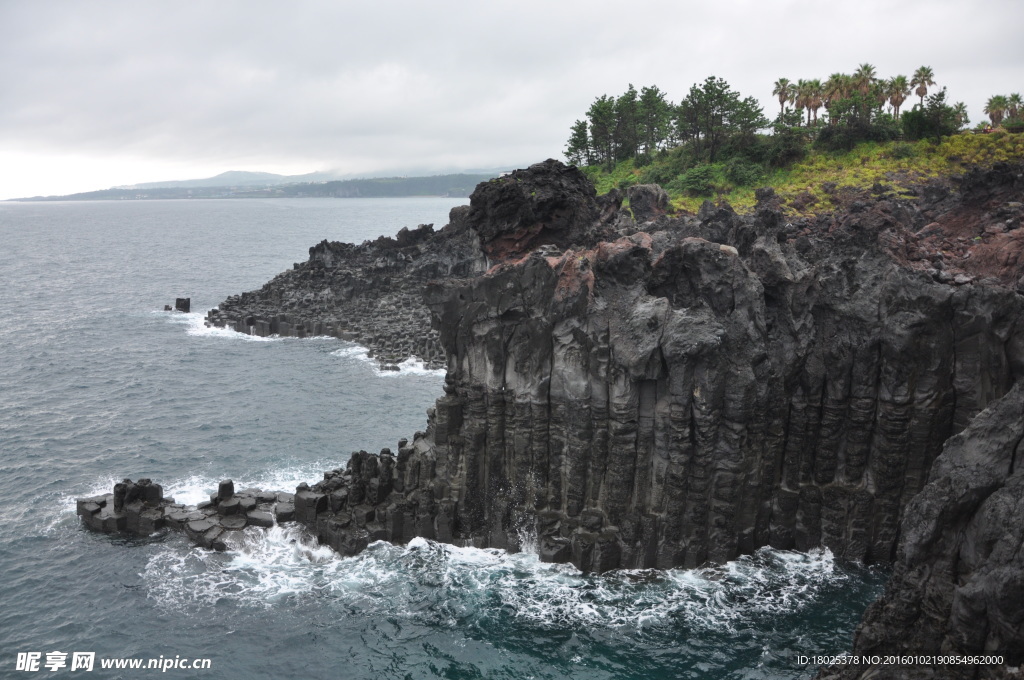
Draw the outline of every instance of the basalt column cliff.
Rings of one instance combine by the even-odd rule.
[[[1008,420],[997,483],[964,482],[969,503],[934,487],[975,437],[990,441],[984,426],[1019,390],[1006,396],[1024,373],[1024,230],[1020,226],[1024,168],[1005,165],[922,187],[917,196],[876,195],[849,201],[830,215],[796,219],[785,216],[771,190],[762,191],[753,216],[706,204],[697,217],[668,218],[664,191],[648,185],[629,189],[629,212],[616,192],[600,199],[579,171],[549,161],[481,185],[439,233],[428,227],[360,246],[324,243],[310,250],[310,261],[209,313],[208,322],[252,333],[330,333],[367,342],[390,364],[410,354],[447,362],[445,393],[430,412],[426,431],[379,455],[361,452],[313,487],[301,486],[284,511],[341,551],[352,554],[376,538],[404,542],[417,535],[464,544],[518,549],[526,536],[536,536],[541,557],[595,571],[626,567],[675,567],[725,561],[765,545],[799,550],[825,545],[841,558],[889,562],[899,555],[907,596],[936,575],[917,569],[962,539],[944,534],[947,520],[970,526],[988,496],[1012,476],[1024,424]],[[894,639],[916,619],[889,603],[878,605],[860,640]],[[1007,569],[1022,578],[1019,532]],[[979,570],[991,555],[977,547],[966,570]],[[963,625],[985,616],[974,607]],[[931,536],[910,546],[908,535]]]
[[[1024,369],[1024,331],[1021,295],[1000,285],[948,285],[897,260],[926,221],[907,204],[885,200],[813,226],[787,224],[767,194],[753,219],[708,207],[698,220],[652,222],[616,239],[572,237],[572,219],[561,229],[532,223],[506,207],[517,182],[522,203],[530,204],[533,177],[518,177],[477,190],[470,219],[494,265],[484,277],[432,285],[427,296],[449,359],[446,394],[437,404],[429,451],[456,509],[455,533],[499,546],[514,544],[516,528],[537,526],[542,557],[599,571],[619,567],[691,566],[726,560],[764,545],[803,549],[823,544],[847,559],[888,561],[894,556],[901,509],[922,487],[942,444],[992,401],[1002,396]],[[496,225],[490,196],[514,216]]]

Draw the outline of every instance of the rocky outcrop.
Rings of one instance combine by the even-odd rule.
[[[482,248],[489,257],[500,260],[519,257],[542,246],[566,247],[574,244],[597,240],[611,232],[599,228],[601,212],[593,185],[574,167],[567,167],[552,159],[525,170],[517,170],[506,176],[480,184],[471,196],[469,223],[479,237]]]
[[[955,184],[924,187],[917,198],[866,195],[834,213],[794,220],[771,190],[760,190],[756,211],[741,217],[726,205],[704,204],[697,216],[668,217],[658,191],[633,187],[630,216],[616,191],[599,199],[580,172],[549,161],[482,184],[440,233],[427,226],[360,246],[324,242],[310,250],[310,261],[209,313],[209,322],[257,334],[330,334],[367,343],[390,362],[409,352],[446,365],[445,393],[429,413],[427,429],[392,452],[354,454],[348,464],[294,494],[293,517],[341,552],[351,555],[375,539],[405,542],[414,536],[515,550],[534,535],[542,558],[598,572],[621,567],[689,567],[728,560],[766,545],[790,550],[826,546],[843,559],[900,563],[888,596],[867,619],[857,645],[875,650],[921,617],[920,636],[934,630],[948,648],[972,649],[1021,639],[1016,607],[999,611],[995,593],[1012,593],[1024,568],[1018,555],[994,538],[1013,514],[1015,462],[995,424],[1015,405],[1024,368],[1024,306],[1018,262],[985,256],[998,245],[1024,239],[1017,215],[1024,174],[1019,165],[974,172]],[[1001,460],[989,475],[960,473],[983,459]],[[988,455],[970,443],[980,439],[996,448]]]
[[[249,335],[296,337],[331,336],[360,343],[370,348],[380,364],[389,368],[410,357],[419,357],[432,369],[444,366],[444,358],[421,295],[426,282],[439,277],[464,277],[486,268],[486,261],[467,222],[468,207],[457,207],[451,212],[449,225],[436,234],[431,225],[421,225],[414,230],[404,229],[393,238],[383,237],[359,245],[324,241],[310,248],[310,259],[275,277],[259,290],[231,297],[207,314],[207,325],[226,327]]]
[[[221,551],[230,548],[232,534],[249,526],[272,527],[278,521],[292,521],[294,514],[293,495],[289,493],[267,492],[257,489],[246,489],[236,493],[231,480],[224,480],[208,502],[193,507],[175,503],[173,498],[164,498],[162,487],[148,479],[141,479],[136,482],[126,479],[115,485],[112,493],[77,500],[77,514],[85,525],[94,531],[146,536],[165,528],[180,531],[196,544],[206,548]]]
[[[856,634],[853,653],[860,656],[913,654],[951,656],[1002,655],[1006,667],[1018,667],[1024,664],[1024,563],[1021,556],[1024,540],[1024,384],[1018,383],[1011,391],[975,418],[967,428],[950,439],[930,470],[928,485],[908,503],[901,526],[902,533],[894,570],[883,597],[870,606]],[[825,678],[1004,677],[1005,667],[978,665],[926,668],[895,664],[834,669],[821,674]]]
[[[661,216],[666,215],[669,209],[669,197],[667,193],[661,186],[653,184],[630,186],[627,190],[627,197],[632,214],[637,223],[641,224],[652,221]]]
[[[469,283],[436,285],[427,292],[449,357],[449,394],[438,402],[433,440],[437,457],[448,461],[460,529],[504,546],[517,525],[538,526],[542,556],[599,571],[615,567],[692,566],[726,560],[764,545],[804,549],[823,544],[848,560],[887,561],[894,555],[901,507],[919,490],[944,441],[1008,388],[1024,367],[1020,297],[1006,289],[944,286],[900,268],[859,232],[810,243],[804,252],[765,223],[716,212],[695,225],[685,224],[653,236],[640,233],[589,249],[543,254],[494,268],[487,276]]]

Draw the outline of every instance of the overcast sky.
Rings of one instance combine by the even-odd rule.
[[[779,107],[770,90],[777,77],[825,79],[832,71],[852,72],[862,61],[874,64],[880,76],[911,75],[918,66],[930,65],[953,101],[965,101],[975,124],[989,95],[1024,91],[1024,3],[1020,0],[857,2],[719,0],[699,2],[421,2],[352,3],[339,1],[139,2],[0,0],[0,198],[71,193],[137,182],[204,177],[228,170],[258,170],[288,174],[334,169],[349,173],[426,173],[456,169],[521,166],[561,154],[571,126],[597,96],[655,83],[677,102],[692,84],[712,74],[726,79],[740,94],[757,96],[771,117]]]

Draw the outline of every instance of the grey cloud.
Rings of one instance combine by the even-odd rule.
[[[0,152],[118,154],[207,163],[305,164],[353,171],[409,167],[488,166],[528,162],[560,153],[570,125],[600,93],[619,94],[628,85],[657,84],[677,101],[691,85],[714,73],[774,111],[771,84],[777,78],[825,77],[834,70],[851,71],[863,60],[877,65],[880,75],[907,74],[926,63],[955,100],[966,100],[976,121],[989,94],[1023,90],[1024,56],[1017,33],[1024,17],[1019,1],[976,2],[968,12],[960,2],[813,3],[804,1],[695,3],[500,2],[478,3],[219,2],[215,3],[43,2],[0,4]]]

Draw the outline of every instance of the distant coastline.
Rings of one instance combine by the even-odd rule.
[[[245,185],[147,187],[122,187],[57,196],[42,196],[8,199],[14,201],[67,201],[122,200],[209,199],[240,198],[293,198],[316,197],[343,198],[368,197],[402,197],[427,196],[467,197],[479,183],[492,179],[495,173],[487,174],[453,174],[422,177],[405,177],[375,178],[277,184],[261,186]]]

